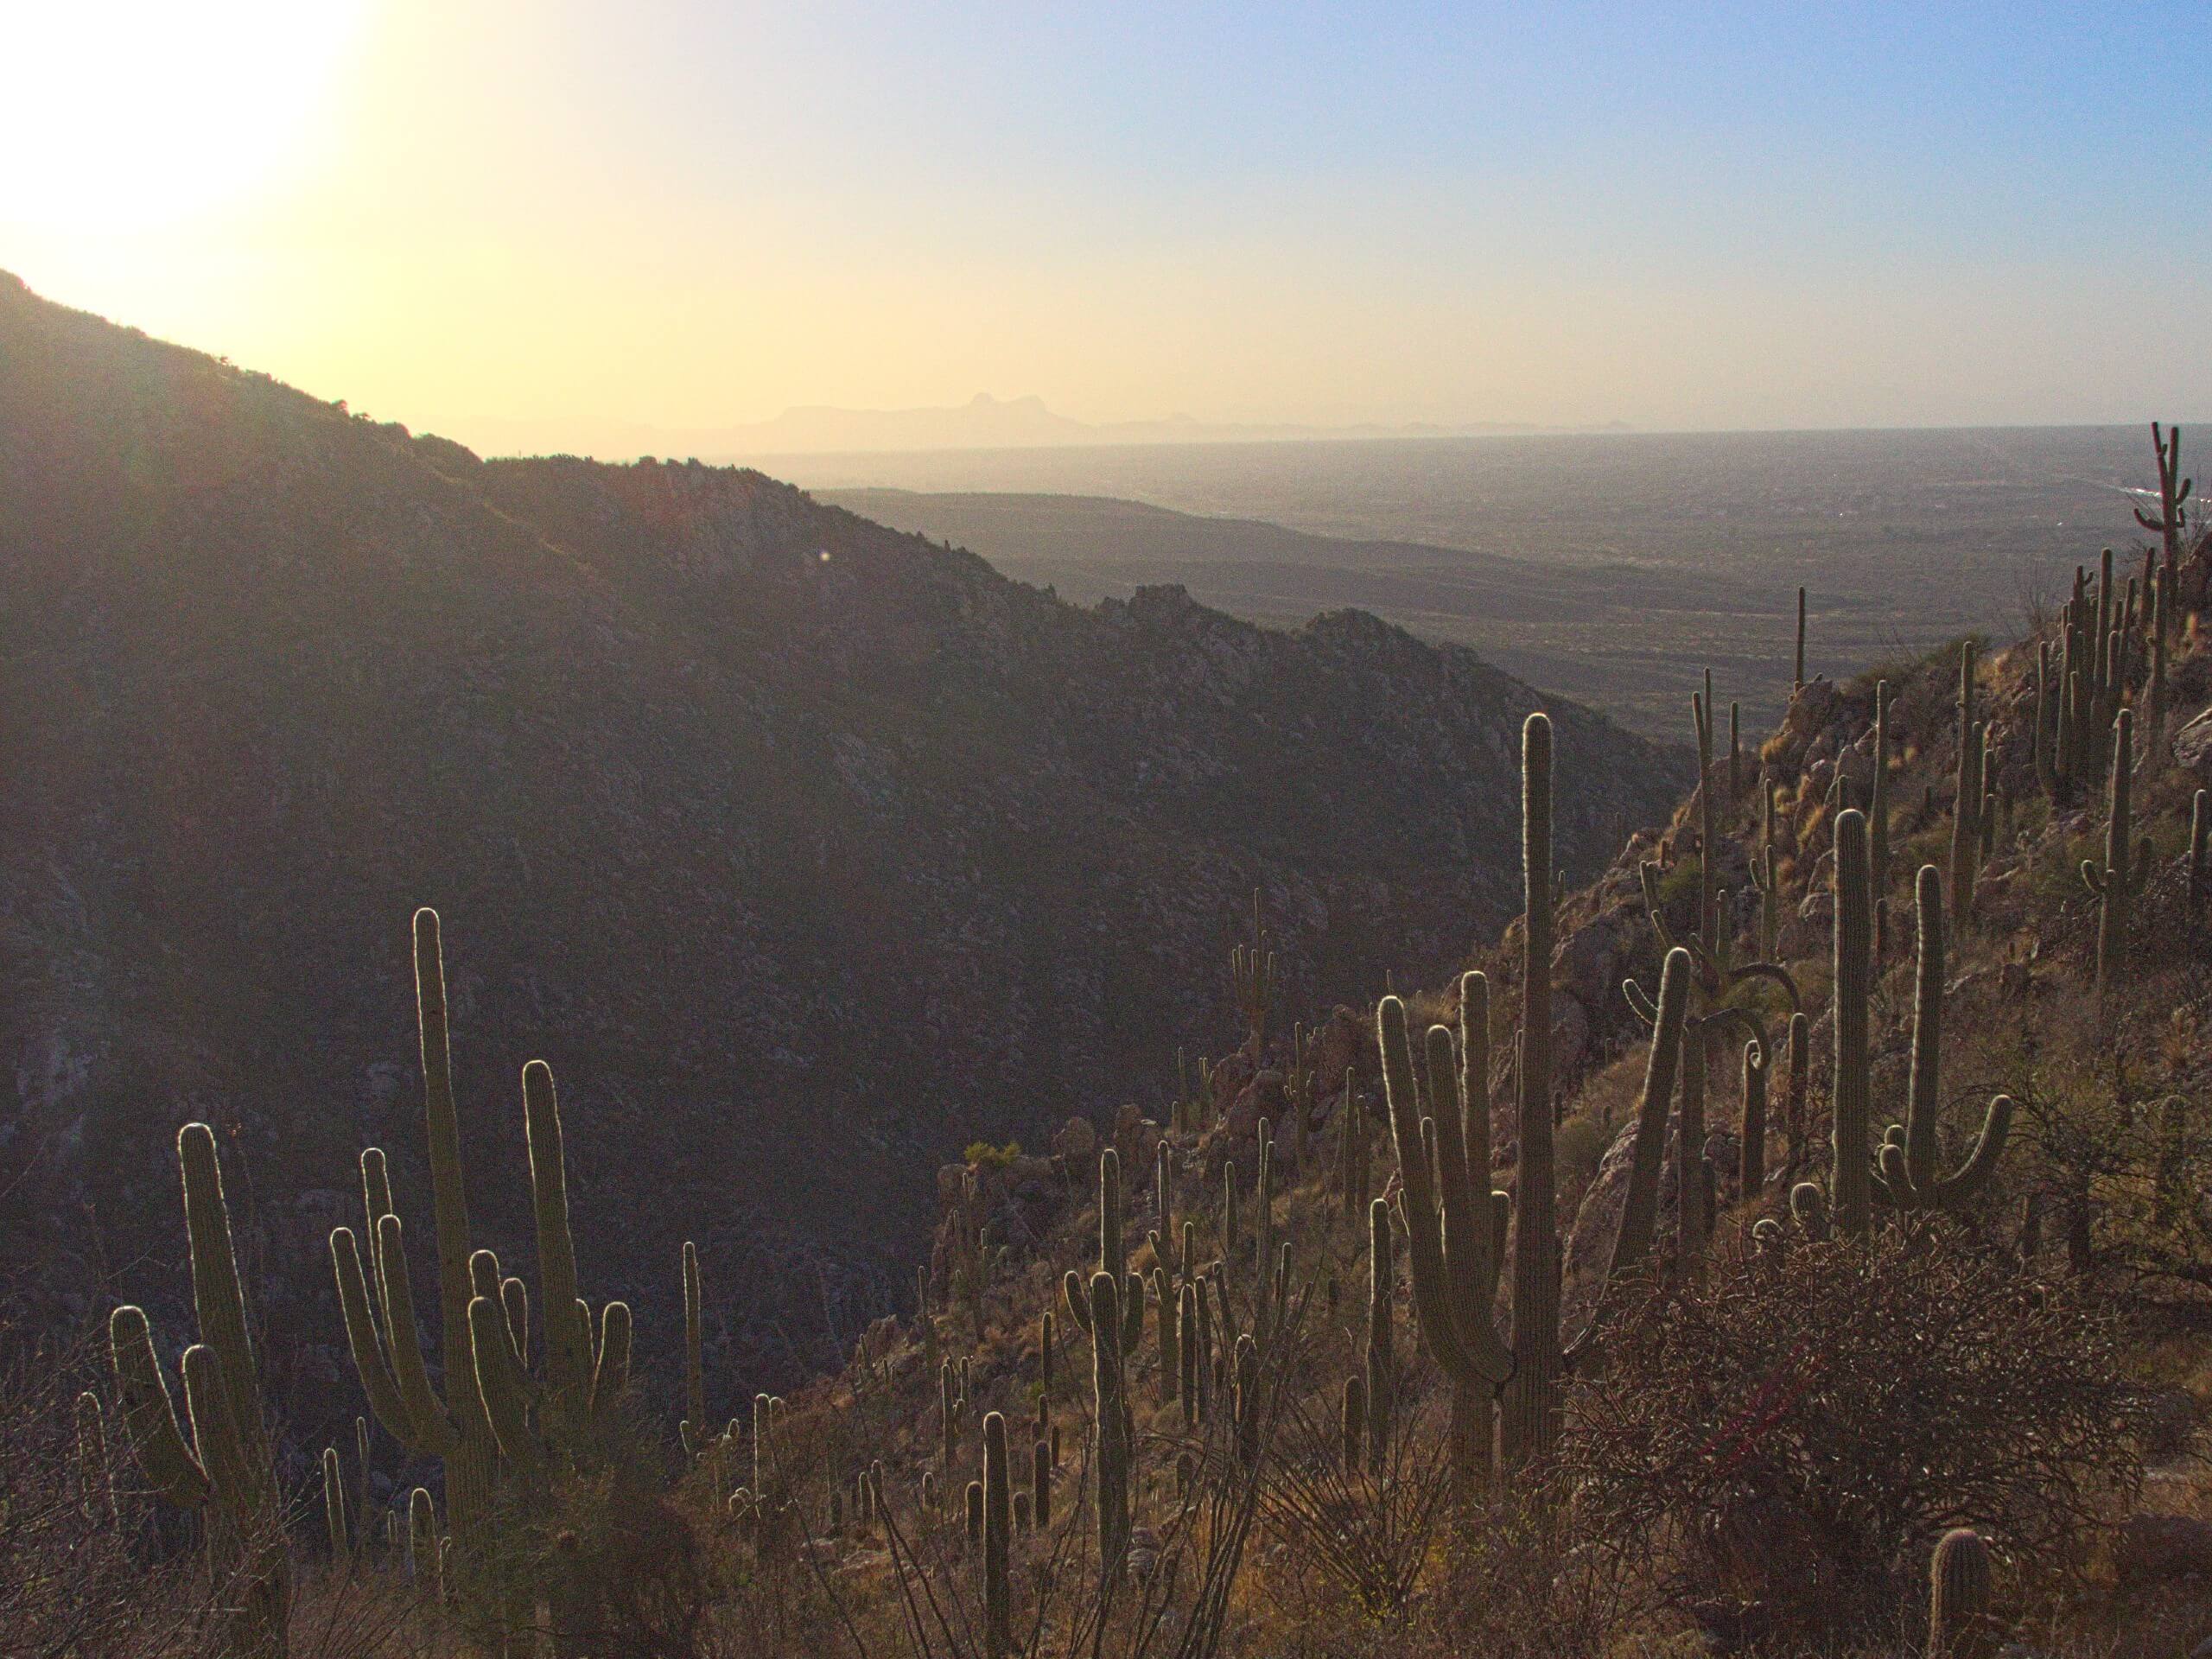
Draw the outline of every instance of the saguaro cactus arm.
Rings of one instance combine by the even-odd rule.
[[[207,1471],[185,1438],[153,1347],[148,1319],[141,1308],[127,1304],[115,1309],[110,1319],[111,1351],[119,1389],[126,1432],[138,1460],[156,1491],[168,1502],[181,1509],[196,1510],[209,1501],[213,1491]]]

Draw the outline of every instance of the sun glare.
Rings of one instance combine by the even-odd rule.
[[[0,176],[0,223],[33,229],[129,232],[226,204],[266,183],[311,144],[342,55],[356,37],[367,0],[207,0],[188,6],[165,0],[36,0],[19,10],[8,28],[8,72],[0,80],[0,151],[16,159]]]

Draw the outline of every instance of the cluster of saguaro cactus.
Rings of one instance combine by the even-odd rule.
[[[1118,1156],[1110,1146],[1101,1151],[1098,1173],[1098,1267],[1087,1279],[1074,1268],[1065,1274],[1064,1290],[1070,1317],[1091,1343],[1093,1352],[1094,1425],[1097,1471],[1096,1496],[1100,1568],[1104,1574],[1118,1570],[1129,1531],[1135,1436],[1127,1396],[1126,1363],[1142,1339],[1144,1283],[1135,1273],[1127,1273]]]
[[[2108,991],[2119,982],[2125,968],[2133,897],[2148,873],[2152,853],[2149,838],[2135,839],[2132,815],[2133,711],[2122,707],[2113,721],[2103,867],[2090,860],[2082,861],[2082,882],[2100,903],[2094,972],[2100,988]]]
[[[111,1347],[127,1434],[153,1490],[169,1503],[202,1514],[210,1561],[219,1582],[240,1593],[232,1644],[235,1651],[264,1659],[284,1653],[290,1588],[282,1505],[214,1139],[206,1123],[187,1123],[177,1141],[199,1341],[185,1350],[181,1363],[191,1435],[177,1417],[144,1311],[131,1304],[117,1307],[110,1320]]]
[[[411,1273],[382,1152],[369,1147],[360,1159],[369,1255],[365,1268],[353,1230],[338,1227],[329,1241],[350,1349],[374,1416],[412,1452],[444,1459],[447,1519],[455,1547],[454,1568],[465,1587],[501,1466],[527,1488],[543,1484],[609,1413],[627,1386],[632,1336],[630,1309],[619,1300],[604,1306],[595,1334],[590,1309],[580,1296],[569,1220],[562,1126],[552,1074],[541,1060],[524,1066],[522,1082],[544,1334],[543,1376],[532,1376],[528,1294],[520,1279],[505,1276],[490,1250],[470,1250],[450,1060],[438,918],[426,908],[414,918],[415,954],[442,1304],[444,1397],[435,1390],[417,1332]]]
[[[1551,728],[1541,713],[1524,726],[1524,944],[1519,1109],[1520,1165],[1513,1209],[1512,1344],[1497,1332],[1492,1310],[1508,1199],[1490,1191],[1486,984],[1478,975],[1462,979],[1460,1037],[1440,1027],[1427,1034],[1426,1093],[1416,1077],[1404,1002],[1384,997],[1376,1014],[1386,1098],[1397,1156],[1414,1308],[1425,1344],[1454,1388],[1454,1475],[1463,1492],[1478,1490],[1489,1473],[1488,1402],[1503,1391],[1498,1449],[1509,1469],[1545,1456],[1556,1433],[1560,1376],[1567,1357],[1560,1344],[1558,1243],[1553,1185],[1549,1048]],[[1692,964],[1679,948],[1667,956],[1634,1150],[1631,1182],[1607,1282],[1649,1253],[1667,1109],[1681,1052]],[[1382,1403],[1371,1375],[1364,1403],[1370,1427]]]
[[[2039,645],[2032,743],[2039,780],[2052,800],[2069,804],[2103,779],[2108,754],[2103,740],[2119,713],[2126,689],[2132,652],[2147,640],[2159,721],[2163,721],[2164,639],[2173,626],[2172,613],[2178,608],[2171,566],[2157,575],[2139,613],[2133,601],[2117,600],[2112,550],[2104,550],[2094,595],[2086,571],[2077,568],[2056,653],[2050,641]]]
[[[1992,1102],[1972,1152],[1955,1173],[1939,1173],[1940,1057],[1945,963],[1943,879],[1933,865],[1922,866],[1915,883],[1918,931],[1912,1055],[1904,1122],[1887,1128],[1875,1161],[1870,1163],[1871,1084],[1869,1008],[1872,977],[1871,875],[1866,820],[1851,810],[1835,822],[1834,1049],[1832,1099],[1834,1145],[1830,1189],[1823,1206],[1816,1189],[1797,1188],[1792,1202],[1800,1208],[1824,1210],[1841,1233],[1863,1234],[1870,1228],[1876,1199],[1899,1211],[1961,1210],[1978,1196],[1993,1173],[2009,1132],[2013,1103],[2002,1095]]]

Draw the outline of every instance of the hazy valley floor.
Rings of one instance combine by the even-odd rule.
[[[1427,638],[1465,644],[1542,688],[1590,701],[1647,733],[1678,738],[1697,672],[1708,664],[1745,693],[1746,717],[1768,722],[1786,696],[1796,584],[1811,587],[1810,669],[1835,675],[1969,631],[2008,638],[2126,524],[2130,497],[2152,485],[2144,434],[2130,427],[1911,431],[1584,435],[1070,448],[776,458],[769,469],[878,520],[970,548],[1009,574],[1085,603],[1147,583],[1183,582],[1199,601],[1255,620],[1294,625],[1332,606],[1365,607]]]

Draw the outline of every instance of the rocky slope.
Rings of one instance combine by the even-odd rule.
[[[556,460],[488,462],[0,283],[0,1039],[16,1086],[0,1103],[0,1279],[60,1316],[98,1307],[104,1274],[146,1251],[175,1265],[170,1135],[200,1116],[230,1138],[265,1310],[295,1396],[340,1372],[321,1236],[349,1211],[359,1147],[389,1147],[404,1215],[427,1219],[406,918],[423,902],[443,912],[474,1203],[492,1243],[518,1243],[525,1218],[517,1071],[543,1055],[564,1084],[581,1236],[601,1294],[659,1295],[690,1234],[729,1288],[717,1359],[796,1369],[883,1309],[921,1236],[943,1149],[1161,1094],[1161,1057],[1229,1030],[1226,1001],[1199,1001],[1261,888],[1296,1005],[1365,999],[1386,971],[1439,978],[1514,908],[1518,722],[1537,694],[1462,651],[1433,648],[1357,612],[1266,632],[1160,588],[1085,611],[748,471]],[[1569,875],[1586,877],[1678,792],[1680,757],[1559,704],[1559,849]]]

